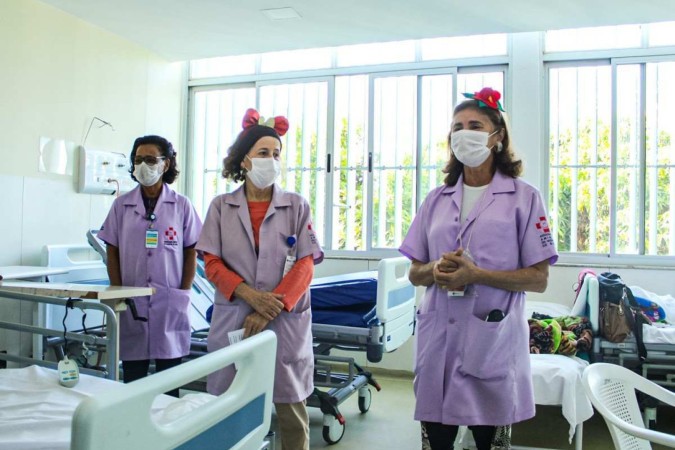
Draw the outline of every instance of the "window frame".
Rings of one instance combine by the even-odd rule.
[[[609,253],[560,252],[559,263],[571,265],[626,266],[637,268],[672,267],[675,263],[675,255],[645,255],[646,235],[645,226],[641,228],[637,254],[621,254],[616,251],[617,206],[616,202],[617,188],[617,128],[618,118],[617,101],[618,97],[617,68],[623,65],[640,65],[640,113],[638,126],[640,135],[639,141],[640,187],[638,191],[640,207],[638,221],[644,224],[646,213],[645,203],[647,175],[646,158],[646,67],[647,63],[675,62],[675,47],[660,47],[574,52],[544,53],[542,61],[545,80],[542,84],[544,116],[542,144],[546,151],[546,157],[542,159],[542,169],[545,175],[544,179],[549,180],[551,175],[550,156],[551,135],[550,122],[551,116],[550,89],[551,69],[605,65],[610,67],[611,95],[610,175],[611,179],[610,206],[610,238]],[[549,182],[541,186],[541,193],[549,210]]]
[[[273,85],[315,82],[327,82],[327,103],[329,110],[327,116],[326,154],[334,161],[335,111],[335,81],[338,76],[364,75],[368,77],[368,117],[367,150],[372,156],[374,134],[372,128],[374,121],[374,84],[376,79],[401,76],[416,76],[416,98],[414,150],[416,161],[420,161],[422,146],[420,128],[422,116],[419,106],[423,76],[451,75],[453,79],[452,106],[458,102],[457,81],[460,74],[466,74],[488,72],[502,72],[505,90],[509,85],[509,55],[451,60],[441,60],[368,66],[342,67],[295,72],[275,73],[261,73],[204,79],[195,79],[188,82],[189,101],[188,110],[188,149],[186,186],[188,195],[193,195],[195,187],[195,176],[189,174],[196,165],[193,144],[194,140],[195,96],[197,92],[242,88],[255,88],[256,103],[255,107],[259,108],[261,87]],[[332,224],[334,215],[333,194],[336,170],[327,171],[324,161],[324,172],[326,177],[324,242],[322,242],[326,255],[331,257],[358,258],[389,257],[399,253],[397,248],[381,248],[372,246],[373,225],[372,221],[373,205],[372,199],[373,191],[372,167],[369,173],[367,192],[369,198],[367,232],[365,250],[341,250],[330,248],[333,240]],[[415,172],[415,190],[413,199],[416,212],[428,193],[420,193],[422,168],[416,163]]]

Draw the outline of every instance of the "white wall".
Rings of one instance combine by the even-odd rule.
[[[112,202],[112,197],[76,193],[77,176],[44,174],[38,171],[39,143],[41,137],[59,138],[81,144],[92,118],[96,116],[113,124],[115,130],[93,126],[87,140],[87,147],[128,154],[135,137],[150,133],[163,135],[176,144],[181,143],[182,103],[184,64],[167,62],[140,47],[37,1],[29,0],[3,0],[0,4],[0,204],[0,265],[39,265],[41,248],[46,244],[86,243],[85,233],[87,229],[100,226]],[[14,301],[0,300],[0,316],[14,320],[20,313]],[[0,351],[9,337],[0,329]]]

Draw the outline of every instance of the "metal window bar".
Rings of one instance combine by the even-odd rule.
[[[575,167],[571,169],[571,190],[570,213],[570,252],[578,252],[578,175],[579,169]],[[574,110],[574,117],[572,135],[572,161],[576,166],[579,162],[578,154],[579,140],[579,104],[582,100],[579,96],[579,85],[580,69],[575,69],[574,91],[577,97],[576,106]]]
[[[589,223],[590,227],[589,232],[589,246],[588,251],[592,253],[597,253],[597,239],[598,229],[597,222],[598,216],[597,212],[599,200],[598,191],[598,170],[597,167],[591,170],[591,191]],[[598,142],[600,133],[598,128],[599,120],[598,108],[600,108],[598,94],[600,88],[598,72],[598,67],[593,72],[595,88],[595,104],[593,120],[593,133],[592,137],[593,141],[593,148],[590,161],[592,166],[597,166],[599,153]]]
[[[647,173],[648,181],[645,183],[649,191],[648,236],[648,248],[646,247],[647,253],[651,255],[658,255],[658,192],[659,188],[658,183],[658,156],[659,114],[660,110],[658,104],[652,97],[652,94],[655,98],[658,94],[657,90],[659,75],[659,70],[658,65],[649,64],[647,70],[647,85],[655,87],[648,92],[647,105],[646,107],[649,117],[645,125],[645,136],[650,137],[645,144],[647,156],[651,156],[651,160],[647,169]]]
[[[637,169],[639,176],[636,180],[637,188],[637,225],[636,236],[638,240],[637,245],[639,255],[646,255],[646,208],[647,204],[646,193],[647,175],[646,158],[647,132],[646,125],[647,104],[646,106],[647,89],[646,85],[647,71],[647,65],[643,63],[639,65],[640,70],[639,81],[639,90],[640,100],[638,104],[638,128],[636,131],[638,139],[637,142],[637,148],[638,152],[636,156],[638,166]]]
[[[559,69],[549,69],[550,87],[549,97],[551,102],[550,112],[551,116],[549,120],[551,130],[549,133],[553,132],[553,146],[552,150],[554,163],[550,175],[552,191],[552,203],[550,213],[554,222],[559,227],[561,222],[560,211],[559,169],[560,161],[560,147],[559,143],[560,137],[559,102],[560,94]],[[558,241],[560,234],[559,233],[555,240],[559,248],[561,243]]]
[[[617,208],[616,195],[618,183],[617,180],[617,172],[616,168],[618,156],[617,146],[618,140],[618,115],[617,108],[618,102],[617,97],[618,93],[617,80],[617,66],[613,61],[612,65],[611,82],[612,89],[611,102],[611,129],[610,162],[612,167],[610,171],[611,184],[610,193],[610,246],[609,251],[610,255],[615,255],[617,250],[616,228],[617,218]]]
[[[669,173],[670,177],[669,194],[670,201],[669,206],[669,212],[670,210],[669,219],[670,228],[669,235],[669,255],[675,255],[675,167],[671,166]]]
[[[205,113],[204,106],[204,93],[198,92],[192,94],[193,103],[193,108],[191,126],[193,154],[195,155],[191,162],[190,170],[188,176],[192,177],[194,197],[193,200],[198,211],[202,213],[203,218],[206,212],[205,198],[204,165],[205,160],[203,155],[204,139],[203,126]]]

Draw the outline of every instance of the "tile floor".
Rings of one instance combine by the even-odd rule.
[[[354,450],[358,449],[371,450],[421,450],[419,424],[413,420],[414,397],[412,391],[412,382],[411,378],[378,374],[376,378],[383,388],[379,393],[373,390],[370,410],[364,414],[360,413],[358,406],[358,395],[354,394],[340,405],[340,409],[346,420],[346,428],[343,437],[337,444],[329,445],[322,438],[323,416],[318,408],[309,408],[311,449]],[[537,416],[531,420],[515,425],[513,429],[512,445],[534,448],[574,449],[574,445],[567,442],[568,424],[562,416],[560,407],[550,406],[537,406]],[[609,450],[613,448],[610,436],[603,419],[596,414],[584,424],[583,443],[583,450]],[[675,408],[660,407],[656,429],[675,434]],[[282,449],[277,437],[276,450]],[[654,444],[653,449],[666,449]]]

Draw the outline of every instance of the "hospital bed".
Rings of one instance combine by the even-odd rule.
[[[632,334],[627,337],[623,343],[613,343],[601,337],[599,327],[599,286],[597,278],[592,274],[587,274],[584,278],[580,292],[583,302],[579,307],[575,304],[575,308],[584,308],[587,312],[594,331],[593,353],[596,361],[613,363],[626,367],[640,370],[643,377],[670,389],[675,389],[675,325],[672,325],[673,316],[666,315],[666,319],[672,324],[643,325],[643,341],[648,354],[644,361],[639,360],[636,340]],[[648,398],[643,405],[643,413],[645,424],[652,426],[656,421],[657,403]],[[630,287],[637,294],[642,292],[641,287]]]
[[[337,407],[353,394],[358,392],[358,406],[362,413],[368,412],[371,402],[371,391],[369,385],[380,391],[380,386],[370,372],[366,371],[351,357],[334,356],[330,354],[333,349],[350,351],[365,352],[367,360],[375,363],[381,361],[383,354],[397,349],[413,335],[415,322],[415,289],[407,278],[411,262],[405,257],[383,259],[379,262],[377,271],[356,273],[313,279],[310,288],[312,307],[312,327],[315,363],[314,392],[307,400],[308,406],[319,407],[324,415],[323,438],[329,445],[338,442],[345,433],[345,420]],[[342,373],[335,370],[335,366],[340,366]],[[329,388],[325,392],[318,388]]]
[[[647,352],[647,359],[641,363],[642,376],[666,387],[675,388],[675,325],[643,325],[643,339]],[[596,360],[618,364],[622,366],[638,366],[640,362],[638,357],[636,340],[632,334],[628,336],[624,342],[618,343],[609,342],[600,335],[599,324],[599,285],[596,277],[591,274],[586,274],[582,286],[582,290],[586,295],[587,307],[595,336],[594,341],[594,352]],[[672,317],[667,316],[668,321],[672,321]],[[639,288],[631,288],[637,292]]]
[[[571,443],[574,438],[575,450],[581,450],[583,446],[583,423],[593,415],[592,404],[585,394],[582,382],[583,370],[589,363],[585,360],[575,356],[568,356],[556,354],[530,354],[530,360],[535,401],[535,405],[557,405],[561,406],[563,416],[569,424],[569,439]],[[584,315],[576,310],[572,310],[564,305],[549,302],[527,301],[526,306],[526,317],[531,317],[533,313],[545,314],[554,317],[569,315]]]
[[[100,334],[67,331],[59,324],[53,323],[49,326],[41,326],[41,324],[27,323],[20,318],[14,321],[6,320],[0,320],[0,328],[20,333],[28,333],[34,337],[33,342],[41,342],[45,340],[54,339],[76,343],[85,347],[97,348],[106,356],[107,368],[115,367],[115,362],[117,358],[117,319],[114,311],[110,304],[106,304],[99,301],[87,301],[80,299],[67,298],[57,295],[52,295],[45,287],[52,284],[25,282],[4,281],[0,283],[0,300],[23,303],[29,305],[31,310],[42,311],[49,309],[60,309],[62,317],[65,312],[76,309],[83,317],[88,311],[90,315],[96,312],[101,318],[105,317],[104,333]],[[0,353],[0,360],[10,361],[19,365],[35,364],[45,367],[55,368],[58,360],[62,359],[63,351],[57,354],[55,360],[51,361],[44,359],[42,353],[34,350],[32,356],[26,356],[14,351],[9,350],[5,353]],[[114,379],[116,374],[114,370],[104,368],[98,369],[84,367],[81,372]],[[32,286],[42,292],[37,295],[19,291]],[[81,285],[59,285],[54,286],[76,288]]]
[[[61,449],[83,450],[144,449],[227,449],[256,450],[269,448],[264,439],[270,427],[276,338],[272,331],[263,333],[203,357],[126,385],[106,379],[82,375],[78,384],[71,388],[60,387],[56,371],[35,366],[19,369],[0,369],[0,447],[14,450]],[[189,394],[178,400],[161,394],[231,364],[237,364],[238,372],[230,389],[217,397],[206,394]]]
[[[87,232],[88,245],[46,245],[42,252],[42,262],[44,266],[53,267],[68,268],[68,273],[49,276],[47,281],[56,282],[73,282],[93,284],[109,284],[105,260],[105,244],[97,237],[97,230],[91,230]],[[192,286],[191,298],[190,319],[193,332],[208,329],[209,324],[206,318],[206,312],[213,302],[214,294],[214,289],[205,277],[203,268],[199,267]],[[75,314],[67,324],[69,328],[81,327],[81,316]],[[55,316],[48,314],[45,319],[48,324],[56,320],[61,321],[60,313]],[[88,318],[93,326],[100,322],[100,317]],[[92,252],[92,248],[96,253]]]
[[[402,257],[380,260],[377,271],[356,273],[315,279],[311,286],[315,364],[314,386],[328,388],[327,392],[316,389],[307,401],[308,405],[321,408],[324,415],[323,437],[329,443],[337,443],[344,434],[345,422],[338,406],[355,392],[359,395],[359,407],[362,412],[369,411],[371,400],[369,385],[381,390],[371,373],[365,370],[350,357],[330,356],[331,349],[365,352],[369,362],[380,362],[384,353],[396,350],[413,335],[415,320],[415,290],[408,280],[409,259]],[[190,316],[193,331],[191,356],[196,357],[206,354],[206,342],[209,324],[207,320],[208,312],[215,296],[214,288],[206,279],[203,268],[200,264],[193,285]],[[47,246],[45,262],[49,266],[66,266],[70,268],[67,279],[98,278],[104,276],[105,267],[102,261],[98,262],[98,273],[91,272],[91,263],[82,264],[67,255],[78,246]],[[105,259],[105,244],[96,237],[96,229],[87,233],[89,244]],[[334,363],[347,368],[346,373],[340,373],[333,370]],[[189,384],[189,388],[204,389],[199,382]]]
[[[105,262],[105,244],[96,237],[97,230],[91,230],[86,234],[89,244],[61,245],[46,245],[42,252],[43,265],[54,268],[66,268],[68,272],[47,276],[48,281],[58,283],[109,284]],[[191,306],[189,311],[192,334],[191,350],[195,357],[206,354],[206,332],[209,326],[206,316],[208,308],[212,305],[215,294],[213,286],[207,280],[200,264],[192,286],[191,297]],[[73,332],[104,336],[101,330],[105,323],[103,316],[96,312],[85,315],[84,312],[76,309],[69,312],[64,324],[69,332]],[[38,314],[40,325],[52,328],[63,328],[64,309],[48,305],[43,307]],[[63,355],[63,340],[57,336],[46,340],[46,347],[52,349],[57,359]],[[35,354],[42,354],[37,349]],[[90,348],[90,352],[96,349]]]

